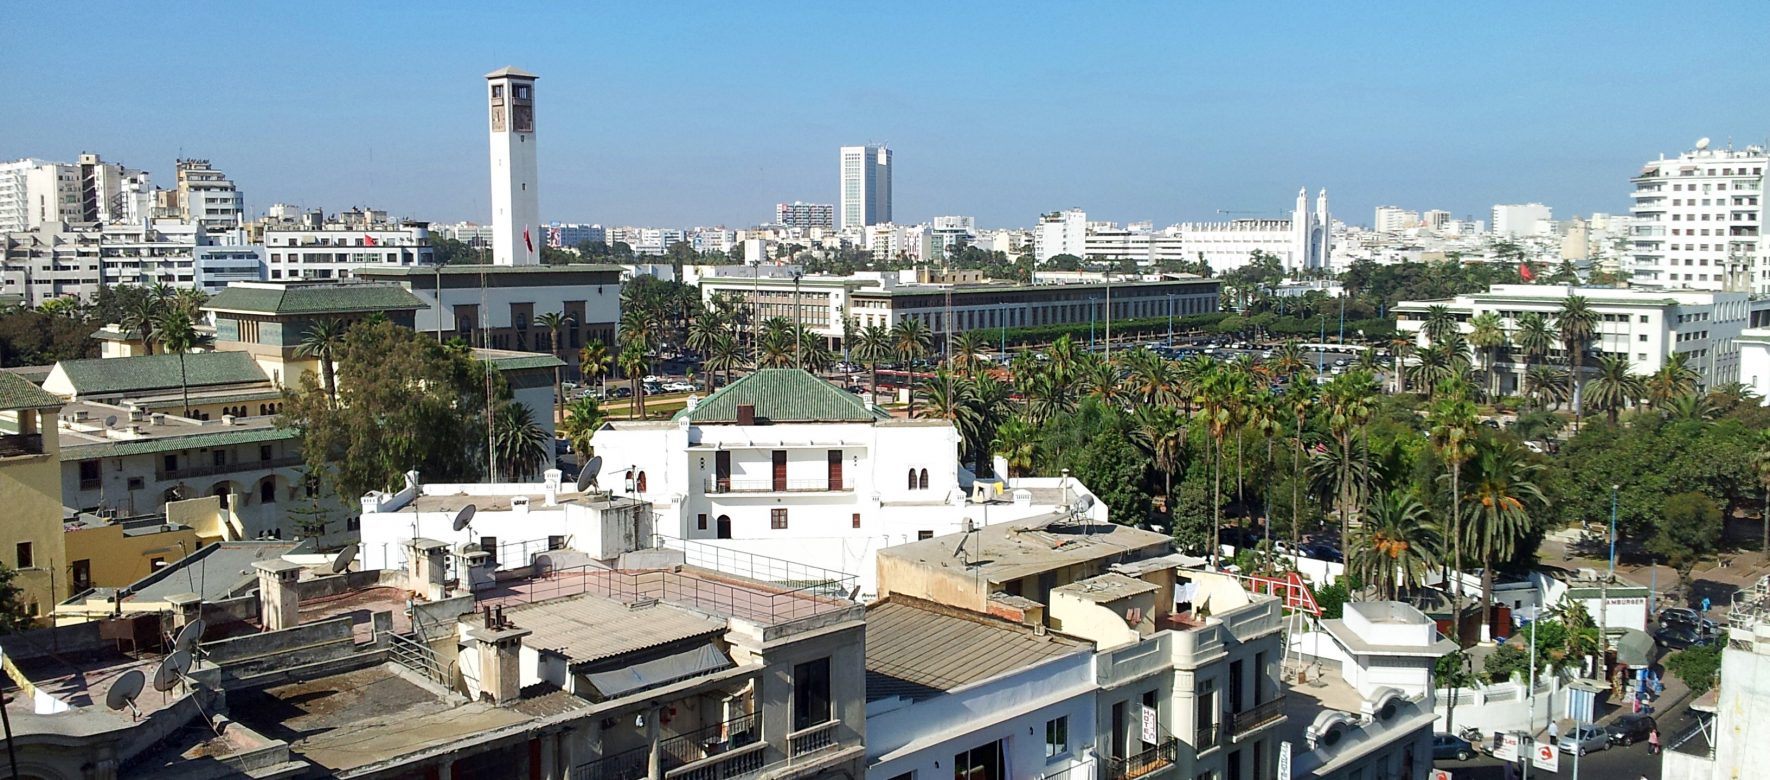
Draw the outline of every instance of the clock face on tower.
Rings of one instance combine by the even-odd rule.
[[[502,132],[506,130],[505,114],[505,110],[503,106],[495,103],[492,108],[492,130],[495,132]]]

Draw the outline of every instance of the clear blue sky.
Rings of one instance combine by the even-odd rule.
[[[756,224],[781,200],[835,201],[838,145],[886,140],[895,151],[898,221],[971,213],[985,226],[1030,225],[1040,211],[1081,205],[1096,219],[1173,221],[1213,217],[1216,210],[1275,212],[1289,208],[1298,187],[1328,188],[1335,213],[1365,225],[1378,203],[1483,217],[1491,203],[1542,200],[1560,215],[1626,209],[1629,176],[1644,159],[1680,151],[1701,135],[1742,145],[1770,137],[1770,54],[1762,44],[1770,3],[1706,5],[1562,3],[980,3],[943,2],[524,4],[520,15],[497,3],[92,4],[10,3],[0,10],[0,158],[70,159],[85,149],[151,172],[168,185],[175,156],[207,157],[238,181],[255,213],[277,200],[333,210],[364,203],[416,218],[487,220],[488,194],[482,74],[509,63],[537,73],[542,215],[550,220],[653,225]]]

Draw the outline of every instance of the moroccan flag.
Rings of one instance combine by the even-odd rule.
[[[1519,274],[1522,279],[1527,282],[1535,280],[1534,274],[1528,263],[1521,263],[1519,267]]]
[[[527,226],[525,226],[523,235],[528,252],[532,254],[534,251],[534,247],[531,239],[529,230]]]
[[[372,247],[374,246],[378,246],[378,240],[371,235],[365,234],[364,239],[364,245]]]

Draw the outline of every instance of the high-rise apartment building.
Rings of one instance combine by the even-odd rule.
[[[840,148],[840,223],[837,227],[845,229],[891,222],[893,218],[892,203],[892,151],[883,145],[865,145],[861,146],[845,146]]]
[[[1058,255],[1070,255],[1085,259],[1087,229],[1088,225],[1085,211],[1079,207],[1041,215],[1035,234],[1035,258],[1039,263],[1043,263]]]
[[[512,67],[506,67],[485,75],[488,92],[492,219],[494,234],[493,265],[538,265],[542,237],[533,233],[539,230],[537,141],[535,130],[535,75]]]
[[[1764,188],[1770,157],[1762,147],[1749,146],[1741,150],[1709,148],[1708,139],[1701,139],[1694,148],[1670,159],[1664,157],[1647,163],[1631,181],[1635,184],[1629,269],[1636,284],[1761,293],[1770,292],[1770,258],[1764,257],[1760,233],[1765,219]]]
[[[1495,236],[1504,239],[1517,238],[1539,234],[1539,223],[1552,221],[1552,210],[1549,206],[1539,203],[1527,203],[1525,204],[1498,204],[1492,207],[1492,229]]]
[[[791,203],[780,203],[776,205],[774,223],[786,227],[808,229],[818,228],[827,229],[835,229],[835,206],[831,204],[809,203],[795,201]],[[846,180],[846,162],[844,162],[844,180]]]
[[[243,200],[234,183],[221,171],[214,169],[208,160],[192,159],[179,159],[176,164],[176,189],[170,194],[175,200],[174,206],[181,220],[187,223],[196,223],[213,230],[224,230],[239,227],[243,217]]]
[[[1397,233],[1418,226],[1420,222],[1420,216],[1417,212],[1393,206],[1379,206],[1375,208],[1373,223],[1373,231],[1380,233]]]
[[[147,173],[104,161],[97,154],[83,153],[74,164],[25,159],[0,164],[0,232],[18,232],[58,223],[117,222],[137,222],[152,215],[153,197]]]

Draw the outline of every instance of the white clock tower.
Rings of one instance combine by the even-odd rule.
[[[493,264],[505,266],[539,265],[539,243],[542,239],[539,222],[537,159],[534,120],[534,92],[537,76],[512,67],[505,67],[486,75],[488,90],[492,223],[494,231]]]

